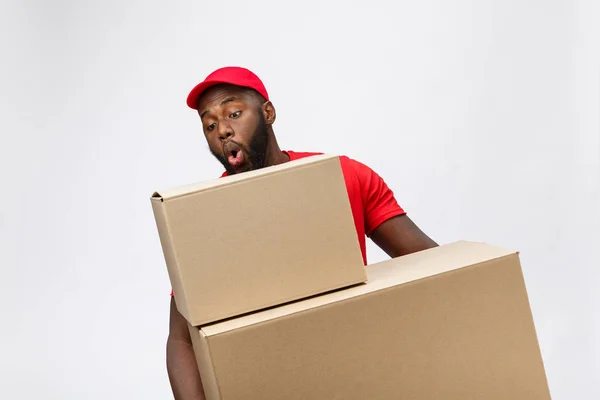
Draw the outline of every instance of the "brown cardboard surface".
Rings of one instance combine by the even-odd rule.
[[[215,375],[211,373],[214,367],[212,363],[212,358],[210,354],[210,349],[209,349],[203,333],[198,331],[197,327],[191,326],[188,322],[188,327],[192,340],[192,344],[195,352],[204,392],[206,397],[211,398],[219,398],[220,394]]]
[[[365,282],[366,274],[339,159],[335,156],[319,155],[245,173],[155,193],[152,198],[152,205],[178,310],[192,325],[197,326],[333,290]]]
[[[203,378],[210,379],[219,387],[209,395],[208,400],[265,399],[549,399],[550,395],[522,274],[518,253],[479,243],[459,242],[372,265],[367,268],[369,283],[192,330],[193,336],[208,351],[196,352]]]

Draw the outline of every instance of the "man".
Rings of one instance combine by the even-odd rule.
[[[190,91],[187,101],[188,106],[198,112],[210,151],[225,168],[224,176],[248,171],[278,164],[319,153],[284,151],[280,149],[273,130],[276,114],[275,109],[261,80],[249,70],[237,67],[227,67],[216,70]],[[381,177],[365,165],[342,155],[340,159],[352,210],[356,229],[365,264],[367,264],[365,236],[369,237],[392,258],[437,246],[435,242],[420,230],[410,219],[396,201],[393,194]],[[175,399],[204,399],[202,384],[198,371],[186,321],[178,311],[172,296],[170,310],[170,327],[167,345],[167,369]]]

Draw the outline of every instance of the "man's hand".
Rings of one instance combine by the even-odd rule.
[[[381,224],[370,234],[370,239],[392,258],[439,246],[430,238],[405,214],[388,219]]]
[[[169,334],[166,347],[167,359],[167,370],[171,386],[175,400],[205,400],[204,392],[193,349],[187,322],[177,309],[174,298],[171,297],[170,311]]]

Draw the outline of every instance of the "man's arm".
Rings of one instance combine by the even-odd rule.
[[[188,328],[187,322],[177,309],[174,298],[171,296],[170,311],[169,334],[166,347],[167,369],[171,386],[175,400],[205,400],[202,383],[200,378]]]
[[[377,245],[392,258],[416,252],[438,246],[437,243],[430,238],[405,214],[388,219],[382,223],[372,232],[370,236],[374,243]]]
[[[437,246],[437,243],[427,236],[406,214],[397,202],[394,194],[383,179],[373,169],[358,161],[344,156],[340,158],[345,175],[347,188],[353,193],[360,192],[364,214],[364,223],[367,236],[386,253],[393,258]],[[358,187],[353,183],[358,181]]]

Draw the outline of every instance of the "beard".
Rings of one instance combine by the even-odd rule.
[[[229,140],[239,146],[247,158],[248,167],[242,171],[237,172],[243,172],[262,168],[266,166],[266,155],[269,139],[267,124],[263,114],[259,113],[259,122],[251,137],[247,147],[234,140]],[[229,175],[235,174],[236,170],[230,165],[227,159],[223,156],[210,149],[210,150],[213,155],[223,166]]]

